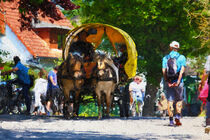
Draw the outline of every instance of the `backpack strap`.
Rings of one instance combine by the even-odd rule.
[[[166,55],[167,60],[172,57],[168,54],[167,57]],[[175,59],[176,57],[176,61],[180,56],[180,53],[177,58],[176,56]]]
[[[176,57],[176,61],[180,56],[180,53],[177,58],[176,56],[175,59]]]

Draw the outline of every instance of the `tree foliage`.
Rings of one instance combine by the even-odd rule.
[[[0,0],[0,2],[3,1],[17,1],[19,6],[18,7],[21,14],[21,19],[20,17],[21,25],[21,29],[31,29],[31,23],[33,19],[36,24],[38,21],[38,16],[40,13],[42,17],[48,16],[56,20],[57,20],[61,19],[60,14],[57,9],[57,6],[59,6],[65,10],[71,10],[79,8],[79,6],[77,6],[74,4],[69,0],[31,0]]]
[[[210,44],[209,39],[210,23],[210,18],[209,20],[210,15],[209,4],[209,0],[202,0],[198,3],[194,3],[194,5],[198,4],[202,6],[202,8],[198,9],[193,10],[195,11],[189,11],[187,8],[186,10],[188,14],[189,20],[190,18],[190,23],[193,22],[194,22],[198,25],[199,33],[197,36],[194,36],[195,39],[200,39],[201,41],[201,46],[200,50],[201,49],[205,48],[205,46],[209,46]]]
[[[138,53],[140,59],[138,62],[138,68],[140,72],[147,72],[147,76],[149,81],[153,83],[158,83],[158,81],[162,75],[161,70],[161,65],[162,57],[169,52],[169,43],[174,40],[180,42],[181,46],[180,52],[186,56],[191,57],[206,53],[208,51],[208,47],[204,45],[201,49],[201,40],[195,36],[200,35],[201,28],[200,23],[198,18],[190,16],[194,13],[200,13],[205,9],[205,5],[201,1],[187,0],[152,0],[148,1],[144,0],[125,0],[121,1],[111,0],[77,0],[73,1],[82,8],[77,11],[82,18],[82,23],[98,22],[103,23],[110,24],[120,28],[127,32],[133,39],[136,44]]]

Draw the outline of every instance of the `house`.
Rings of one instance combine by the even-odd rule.
[[[65,17],[59,9],[61,20],[55,20],[49,17],[44,18],[40,15],[38,15],[39,22],[37,23],[32,22],[32,30],[21,30],[20,15],[17,0],[13,2],[5,2],[1,1],[0,4],[0,50],[4,50],[10,53],[3,60],[12,60],[13,56],[19,56],[22,62],[26,64],[33,62],[39,63],[42,67],[46,67],[50,66],[52,67],[54,60],[62,57],[62,41],[66,33],[70,30],[74,28],[71,24],[69,20]]]

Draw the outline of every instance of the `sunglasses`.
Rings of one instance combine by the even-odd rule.
[[[135,78],[134,80],[141,80],[139,78]]]

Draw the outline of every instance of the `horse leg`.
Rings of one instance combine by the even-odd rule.
[[[59,92],[58,101],[58,109],[59,115],[62,114],[63,102],[63,97],[61,91]]]
[[[105,94],[101,94],[101,101],[102,113],[102,117],[106,116],[105,115],[105,105],[106,107],[105,102]]]
[[[66,88],[65,87],[63,91],[64,95],[64,99],[63,112],[65,118],[69,118],[70,116],[69,106],[70,102],[69,97],[69,93],[70,91]]]
[[[101,98],[100,91],[96,91],[96,95],[98,104],[98,119],[101,119],[102,115],[101,114]]]
[[[55,89],[55,95],[53,95],[54,97],[52,103],[53,113],[57,115],[58,115],[60,110],[59,109],[59,104],[60,106],[59,101],[60,103],[59,97],[61,93],[60,94],[60,89]]]
[[[108,92],[106,95],[106,114],[108,118],[109,116],[110,109],[111,103],[111,92]]]
[[[79,112],[79,96],[80,98],[79,94],[80,96],[80,91],[76,91],[75,94],[74,106],[73,113],[74,111],[74,115],[78,116]]]

